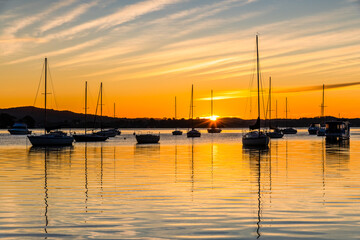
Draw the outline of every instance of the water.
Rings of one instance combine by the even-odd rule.
[[[284,139],[272,140],[270,148],[266,150],[245,150],[241,144],[241,130],[231,129],[219,134],[208,134],[204,131],[200,139],[187,139],[186,136],[171,136],[171,130],[155,130],[161,133],[160,145],[136,145],[132,130],[125,130],[122,135],[103,143],[75,143],[73,147],[47,149],[31,147],[25,136],[9,136],[4,129],[0,133],[0,238],[10,239],[193,239],[358,239],[360,234],[359,224],[360,220],[360,129],[353,129],[349,145],[327,145],[322,137],[308,136],[305,129],[301,129],[297,135],[288,135]]]

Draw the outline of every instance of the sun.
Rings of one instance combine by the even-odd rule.
[[[212,115],[214,116],[210,116],[209,119],[212,121],[216,121],[219,116]]]

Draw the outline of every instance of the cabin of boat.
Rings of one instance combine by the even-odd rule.
[[[312,125],[311,123],[308,129],[309,135],[316,135],[320,128],[320,124],[316,123],[312,123]]]
[[[12,128],[7,131],[9,131],[11,135],[24,135],[31,134],[32,131],[28,130],[27,125],[23,123],[15,123],[12,127]]]
[[[326,130],[325,132],[326,140],[332,141],[336,141],[347,140],[350,138],[350,125],[348,121],[334,121],[332,122],[326,122]]]

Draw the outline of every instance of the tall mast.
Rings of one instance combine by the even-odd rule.
[[[85,135],[87,131],[86,125],[87,123],[87,80],[85,83],[85,127],[84,131],[85,129]]]
[[[176,107],[177,104],[176,99],[176,95],[175,97],[175,120],[177,117],[177,105]]]
[[[192,130],[194,128],[193,125],[193,106],[194,108],[193,103],[193,83],[192,85],[191,100],[191,124]]]
[[[101,81],[100,90],[100,126],[102,132],[102,109],[103,105],[102,100],[102,83]]]
[[[271,106],[272,108],[271,103],[271,76],[269,79],[269,127],[271,127]]]
[[[276,122],[278,125],[278,109],[277,98],[276,101]],[[277,127],[277,126],[276,125],[276,127]]]
[[[44,134],[46,134],[46,130],[47,116],[47,58],[45,58],[45,93],[44,98],[45,96],[44,105]]]
[[[211,119],[213,119],[213,90],[211,90]]]
[[[321,112],[321,117],[324,123],[324,106],[325,108],[324,103],[324,88],[325,88],[323,83],[323,90],[322,97]]]
[[[260,72],[259,67],[259,59],[258,42],[258,35],[256,35],[256,43],[257,59],[257,84],[258,100],[258,117],[260,123],[260,76],[259,70]],[[260,131],[260,124],[259,125],[259,133]]]
[[[288,111],[287,106],[287,96],[286,98],[286,111],[285,109],[286,117],[285,121],[286,119],[285,124],[287,128],[287,115]]]

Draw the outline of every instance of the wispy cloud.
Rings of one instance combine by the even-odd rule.
[[[41,34],[49,30],[60,26],[64,24],[72,21],[77,18],[81,15],[88,11],[90,8],[98,4],[98,1],[93,1],[95,2],[85,3],[87,4],[82,4],[71,11],[50,21],[47,22],[39,28],[40,34]]]

